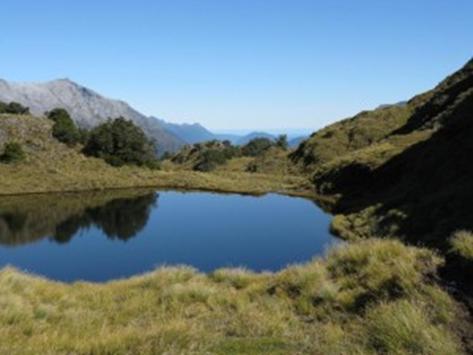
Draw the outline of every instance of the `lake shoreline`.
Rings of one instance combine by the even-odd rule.
[[[306,262],[317,256],[323,256],[328,247],[340,241],[331,235],[328,227],[331,216],[309,199],[272,193],[262,196],[182,190],[128,189],[71,193],[24,195],[0,198],[0,267],[10,266],[58,281],[74,282],[79,280],[101,282],[137,275],[152,270],[162,265],[187,265],[207,274],[222,267],[237,268],[241,267],[256,272],[281,270],[289,265]],[[91,253],[84,259],[84,253]]]
[[[221,269],[209,274],[200,273],[189,267],[162,267],[145,274],[104,283],[76,282],[71,284],[55,281],[21,272],[13,268],[0,269],[0,285],[5,295],[0,319],[4,325],[0,332],[5,340],[0,346],[0,350],[9,353],[17,353],[19,348],[25,353],[51,352],[80,354],[112,352],[125,353],[122,349],[131,349],[135,352],[152,354],[156,348],[171,348],[181,353],[190,347],[201,353],[230,353],[237,343],[244,353],[261,353],[260,349],[270,349],[275,353],[334,353],[341,349],[369,353],[374,352],[377,333],[372,332],[373,327],[382,327],[380,331],[396,334],[391,325],[418,329],[419,323],[436,353],[462,353],[461,329],[466,325],[460,307],[439,287],[427,282],[441,261],[431,251],[406,246],[397,241],[371,239],[348,244],[331,250],[326,257],[298,265],[293,265],[274,273],[256,273],[241,269]],[[372,300],[368,306],[359,305],[359,299],[370,296]],[[396,287],[397,295],[390,295],[388,287]],[[55,340],[53,344],[43,341],[52,336]],[[367,281],[356,284],[353,279]],[[373,298],[373,286],[378,290]],[[354,262],[358,268],[349,268]]]
[[[310,198],[327,206],[333,204],[333,198],[317,194],[314,188],[307,187],[308,181],[304,176],[277,176],[264,174],[246,173],[204,173],[179,170],[177,171],[162,171],[152,172],[152,176],[141,183],[134,181],[130,182],[125,179],[120,183],[105,184],[98,187],[94,180],[79,182],[70,180],[56,186],[48,183],[38,188],[29,188],[13,189],[0,189],[0,196],[14,196],[59,193],[72,193],[114,190],[141,189],[155,189],[231,193],[256,196],[271,193],[275,193],[289,196]],[[36,176],[36,180],[48,181],[52,176],[45,175],[41,180]],[[159,182],[160,177],[165,179]],[[101,182],[98,178],[96,182]]]

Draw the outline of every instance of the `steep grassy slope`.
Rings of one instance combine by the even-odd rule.
[[[323,171],[316,171],[314,178],[315,183],[327,192],[341,194],[336,210],[351,213],[371,214],[373,223],[370,228],[375,235],[395,233],[412,241],[418,241],[446,249],[446,237],[458,229],[473,229],[472,211],[468,206],[473,196],[473,167],[470,160],[473,155],[473,146],[471,138],[473,134],[473,60],[467,65],[454,75],[448,78],[432,91],[431,98],[414,112],[406,123],[376,147],[394,140],[409,140],[408,144],[394,154],[391,149],[389,159],[372,166],[368,166],[359,160],[340,164],[334,169]]]
[[[332,209],[346,216],[334,219],[334,229],[340,233],[348,236],[393,235],[402,237],[414,242],[420,242],[446,250],[448,236],[457,229],[473,229],[471,209],[467,207],[471,200],[473,188],[473,172],[471,162],[473,147],[471,139],[473,132],[473,59],[460,70],[440,83],[436,88],[425,94],[415,97],[404,106],[392,106],[361,114],[326,128],[315,134],[292,155],[293,160],[311,174],[318,193],[336,196],[338,200]]]
[[[310,138],[303,142],[291,156],[292,161],[307,172],[311,171],[323,164],[343,156],[377,143],[405,124],[413,112],[431,93],[417,96],[405,104],[387,106],[371,111],[364,111],[355,116],[328,126],[325,128],[312,134]]]
[[[290,267],[276,274],[259,274],[237,269],[223,269],[206,276],[188,268],[161,268],[152,273],[130,279],[101,284],[79,283],[68,285],[25,275],[9,268],[0,271],[0,352],[7,354],[34,354],[43,353],[66,354],[139,354],[175,353],[250,354],[368,354],[381,353],[404,354],[462,354],[466,350],[460,339],[468,326],[462,318],[462,310],[449,296],[432,282],[440,259],[427,250],[404,247],[400,242],[369,240],[333,250],[326,259]]]
[[[332,212],[339,214],[332,220],[332,230],[343,237],[351,239],[374,237],[398,237],[412,244],[428,246],[440,250],[447,255],[447,264],[442,273],[450,282],[454,279],[465,295],[473,295],[473,288],[470,279],[473,274],[473,263],[457,252],[451,252],[450,236],[459,230],[473,230],[473,210],[470,205],[473,198],[473,140],[473,60],[470,60],[464,67],[444,80],[434,89],[409,101],[405,107],[382,108],[329,127],[314,135],[291,157],[310,174],[316,190],[319,194],[332,196],[336,202],[331,205]],[[462,238],[462,249],[469,249],[464,244],[472,239]],[[379,131],[373,130],[373,124],[383,128]],[[468,296],[467,300],[473,308],[473,299]],[[334,135],[327,137],[327,132],[335,131]],[[366,130],[367,134],[359,133]]]

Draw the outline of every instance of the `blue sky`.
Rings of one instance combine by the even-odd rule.
[[[264,0],[130,0],[126,1],[2,0],[0,7],[0,77],[11,81],[41,81],[67,77],[112,98],[123,99],[142,112],[176,122],[199,122],[214,130],[251,129],[286,130],[301,128],[314,129],[380,104],[401,101],[431,87],[447,75],[462,66],[473,54],[473,1],[451,0],[342,1]]]

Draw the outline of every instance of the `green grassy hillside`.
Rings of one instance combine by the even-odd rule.
[[[333,160],[352,153],[375,144],[382,141],[396,130],[403,126],[411,116],[415,109],[421,105],[432,94],[429,92],[415,97],[406,103],[387,106],[370,111],[364,111],[351,118],[346,119],[328,126],[312,134],[310,138],[303,142],[291,155],[292,161],[306,172],[310,172],[320,166]]]
[[[473,188],[473,172],[471,162],[473,147],[471,143],[473,111],[473,59],[457,72],[443,81],[428,93],[415,97],[404,106],[392,106],[364,113],[326,128],[316,133],[292,155],[293,161],[309,172],[318,193],[335,196],[338,202],[332,207],[334,211],[341,214],[334,222],[334,230],[347,236],[399,236],[413,242],[420,242],[446,250],[448,246],[447,237],[458,229],[473,229],[473,224],[469,209],[465,208],[471,200]]]
[[[394,106],[360,114],[351,119],[332,125],[315,134],[292,155],[292,160],[304,169],[311,178],[318,194],[332,197],[331,211],[337,214],[332,222],[332,231],[348,239],[376,237],[396,237],[415,245],[421,245],[440,250],[447,256],[447,264],[442,273],[448,280],[456,282],[466,295],[473,295],[473,288],[467,277],[473,275],[473,263],[463,257],[461,253],[453,253],[450,237],[460,230],[473,230],[473,213],[470,206],[473,199],[473,140],[473,59],[462,68],[447,78],[432,90],[411,100],[404,106]],[[473,246],[472,238],[462,238],[461,247],[466,250]],[[466,298],[473,304],[471,297]]]
[[[25,160],[14,163],[0,162],[0,174],[1,178],[0,195],[47,192],[80,191],[113,188],[144,187],[161,187],[213,190],[218,191],[252,193],[281,192],[302,195],[313,195],[306,177],[290,175],[276,175],[260,173],[251,173],[240,170],[236,171],[224,170],[215,171],[211,174],[194,171],[183,172],[174,168],[159,171],[133,166],[112,167],[101,159],[85,156],[80,152],[81,146],[70,147],[60,142],[52,136],[52,120],[26,115],[0,114],[0,156],[8,143],[15,142],[20,144],[25,154]]]
[[[232,145],[228,142],[214,140],[204,143],[199,143],[185,147],[166,161],[164,165],[167,169],[180,170],[209,171],[226,172],[257,173],[275,176],[301,176],[299,169],[293,165],[289,158],[289,152],[286,147],[283,148],[271,141],[267,141],[268,146],[261,149],[249,149],[251,144],[241,147]]]

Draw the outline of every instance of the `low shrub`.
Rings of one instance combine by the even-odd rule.
[[[203,152],[200,161],[194,166],[194,170],[201,171],[210,171],[215,169],[217,165],[220,165],[225,163],[227,159],[225,155],[222,150],[212,149],[208,149]]]
[[[17,114],[23,114],[21,115],[29,114],[29,108],[22,105],[16,102],[11,102],[7,104],[3,102],[0,102],[0,113]]]
[[[242,147],[242,154],[245,156],[250,156],[254,157],[259,155],[273,146],[274,143],[269,139],[267,138],[255,138]]]
[[[70,146],[74,145],[80,142],[84,137],[83,137],[68,113],[65,109],[59,108],[50,111],[46,116],[54,122],[52,132],[53,136],[60,141]]]
[[[276,146],[284,150],[287,150],[288,148],[288,144],[287,135],[283,134],[284,135],[279,135],[276,140],[275,143]]]
[[[5,145],[3,154],[1,155],[0,156],[0,161],[6,163],[14,163],[22,161],[26,158],[26,155],[21,144],[20,144],[16,142],[10,142]]]

